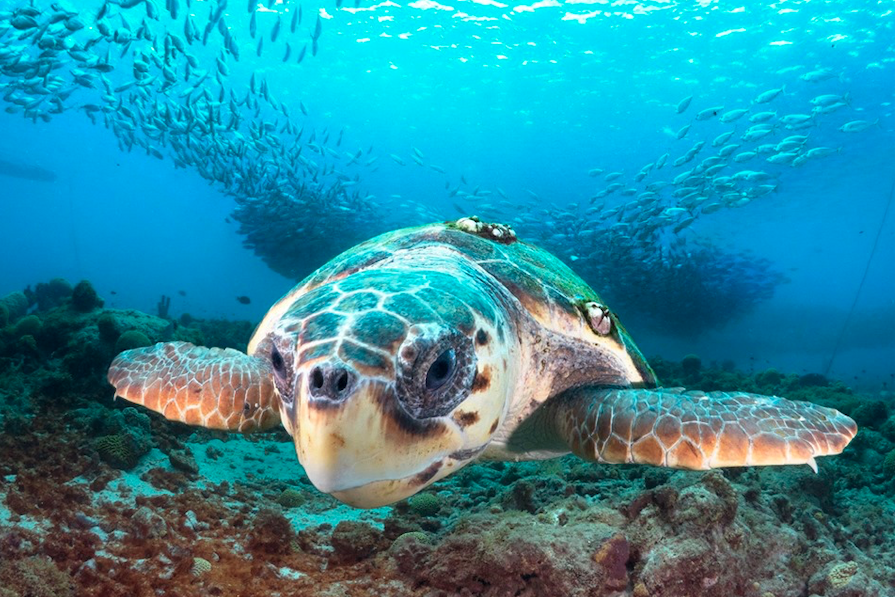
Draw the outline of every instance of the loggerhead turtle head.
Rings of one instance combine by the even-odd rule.
[[[429,255],[426,263],[409,270],[395,264],[355,272],[306,293],[293,303],[258,346],[255,355],[269,360],[281,401],[280,414],[284,425],[293,437],[299,459],[312,483],[319,489],[354,507],[378,507],[407,497],[466,464],[482,452],[505,418],[518,377],[517,339],[490,276],[455,253],[439,259]]]

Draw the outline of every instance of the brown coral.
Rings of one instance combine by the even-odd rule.
[[[858,573],[859,569],[858,564],[853,561],[840,563],[834,566],[827,575],[827,581],[830,587],[834,589],[838,589],[850,583],[853,577]]]
[[[254,518],[250,524],[248,547],[250,551],[270,555],[287,554],[291,549],[292,543],[295,539],[295,533],[289,521],[278,511],[271,509],[262,509]]]
[[[0,585],[13,595],[32,597],[66,597],[75,595],[75,587],[70,577],[59,569],[51,559],[36,556],[14,561],[6,561],[0,564]]]
[[[466,594],[494,597],[505,595],[537,595],[541,597],[601,597],[617,594],[618,588],[627,585],[628,544],[607,525],[591,522],[571,523],[564,526],[544,523],[529,514],[516,514],[497,519],[490,517],[471,517],[462,523],[437,546],[427,545],[410,534],[403,536],[390,551],[394,556],[400,571],[414,581],[454,594]]]
[[[334,551],[332,561],[339,563],[353,563],[358,562],[371,556],[377,551],[385,548],[387,544],[384,539],[382,531],[366,523],[355,521],[340,521],[332,532],[331,543]]]

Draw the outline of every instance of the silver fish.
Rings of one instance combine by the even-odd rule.
[[[732,136],[735,132],[735,130],[720,134],[714,139],[712,143],[712,147],[718,147],[724,145]]]
[[[771,101],[776,98],[780,94],[785,92],[785,86],[778,89],[773,89],[765,92],[761,94],[755,98],[754,103],[758,104],[767,103]]]
[[[766,159],[769,163],[778,164],[788,164],[792,162],[799,154],[795,152],[783,152],[771,156]]]
[[[825,107],[840,102],[847,104],[849,103],[849,93],[846,93],[842,96],[832,94],[820,95],[810,100],[810,103],[816,106]]]
[[[878,124],[879,120],[878,117],[875,121],[855,120],[842,125],[838,130],[844,132],[853,133],[865,131],[871,127]]]
[[[737,109],[729,111],[723,114],[720,119],[721,122],[726,123],[732,122],[740,118],[744,115],[749,112],[748,108],[744,109]]]
[[[816,147],[818,148],[813,148],[807,152],[806,152],[805,156],[810,159],[820,158],[839,153],[842,151],[842,147],[835,149],[824,147]]]
[[[716,107],[708,108],[701,111],[696,115],[696,120],[700,121],[704,121],[712,118],[718,115],[724,108],[723,106],[718,106]]]
[[[776,117],[777,111],[772,112],[768,111],[766,112],[761,112],[750,116],[749,121],[753,123],[763,123]]]
[[[693,98],[693,96],[688,96],[682,100],[677,104],[676,111],[679,114],[685,112],[690,105]]]

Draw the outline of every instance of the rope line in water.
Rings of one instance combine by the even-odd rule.
[[[895,178],[893,178],[892,185],[886,207],[876,234],[870,255],[868,259],[859,285],[850,308],[838,336],[831,355],[824,371],[824,376],[828,376],[840,348],[841,343],[851,320],[868,275],[869,270],[875,256],[878,246],[879,240],[890,210],[895,194]]]

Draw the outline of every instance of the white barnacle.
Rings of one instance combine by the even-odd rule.
[[[459,219],[456,223],[457,227],[467,232],[473,233],[477,231],[478,223],[471,218],[466,217]]]
[[[604,336],[608,335],[611,330],[611,319],[606,308],[598,303],[592,301],[585,304],[585,309],[588,321],[593,331],[599,335]]]

